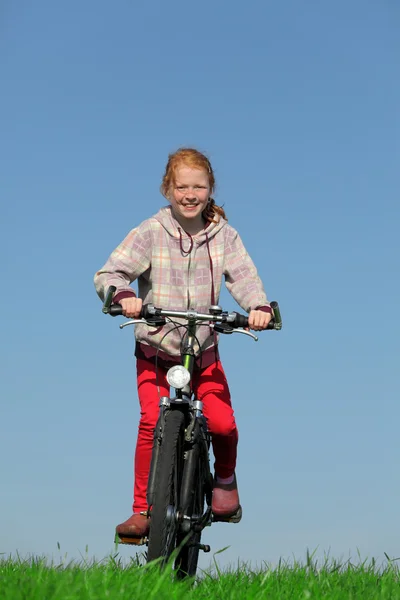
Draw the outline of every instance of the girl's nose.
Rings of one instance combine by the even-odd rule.
[[[195,193],[194,192],[193,188],[187,188],[185,196],[188,199],[195,199],[196,197]]]

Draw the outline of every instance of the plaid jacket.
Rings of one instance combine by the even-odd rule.
[[[221,217],[218,223],[212,223],[204,230],[192,237],[193,246],[190,252],[191,237],[181,230],[169,206],[161,209],[157,214],[141,223],[138,227],[133,229],[113,252],[105,264],[95,275],[94,280],[97,294],[103,300],[110,285],[116,286],[116,295],[122,292],[133,292],[130,284],[137,279],[139,296],[145,304],[150,303],[161,308],[175,310],[186,310],[190,308],[202,312],[207,312],[212,302],[212,285],[214,289],[214,302],[218,303],[223,276],[228,290],[239,305],[247,312],[260,306],[269,306],[263,286],[254,264],[248,254],[236,230]],[[135,329],[136,341],[156,348],[168,329],[174,329],[170,323],[155,331],[140,323]],[[160,350],[172,356],[179,356],[183,329],[175,330],[162,339]],[[214,345],[214,336],[210,336],[209,327],[198,327],[197,336],[203,351]]]

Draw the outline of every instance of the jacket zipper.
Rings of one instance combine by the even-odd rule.
[[[188,278],[187,297],[187,309],[189,310],[191,308],[190,303],[191,305],[190,288],[190,276],[191,258],[191,254],[190,252],[188,259],[189,257],[188,264]]]

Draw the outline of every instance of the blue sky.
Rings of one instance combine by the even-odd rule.
[[[207,152],[217,174],[217,203],[224,204],[230,223],[237,228],[263,279],[269,298],[280,301],[285,329],[263,334],[257,344],[241,336],[223,338],[220,349],[230,384],[240,435],[237,473],[245,516],[239,525],[215,525],[203,535],[214,551],[229,546],[218,558],[221,565],[243,561],[276,563],[280,557],[304,559],[307,548],[337,557],[400,556],[398,506],[400,492],[398,427],[399,417],[399,259],[400,7],[394,0],[313,1],[185,2],[38,1],[2,4],[0,15],[0,99],[1,241],[3,258],[0,453],[2,480],[0,499],[0,552],[59,556],[59,550],[78,560],[88,545],[90,555],[101,559],[113,550],[113,527],[131,514],[132,462],[138,419],[132,333],[118,330],[118,320],[104,317],[93,287],[92,276],[127,232],[165,204],[158,190],[169,151],[188,144]],[[226,291],[220,301],[228,310],[238,308]],[[128,557],[131,549],[121,548],[121,555]]]

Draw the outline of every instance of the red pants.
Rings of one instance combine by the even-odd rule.
[[[235,470],[237,453],[238,433],[231,403],[228,385],[221,363],[219,361],[204,369],[194,371],[192,383],[194,392],[197,398],[203,402],[203,410],[212,438],[212,444],[215,460],[215,472],[219,477],[224,478],[230,477]],[[152,450],[154,429],[159,415],[159,396],[156,381],[154,360],[137,359],[137,370],[138,392],[141,409],[141,413],[135,457],[135,476],[133,513],[148,510],[146,495]],[[167,368],[158,367],[158,380],[161,396],[169,396],[169,386],[166,379]]]

